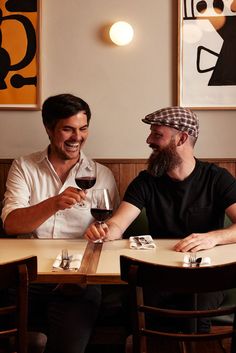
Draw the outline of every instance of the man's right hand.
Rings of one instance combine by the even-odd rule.
[[[105,223],[100,224],[97,222],[95,222],[88,227],[84,235],[85,238],[90,241],[95,242],[100,241],[104,241],[108,240],[109,236],[109,228],[107,224]]]
[[[74,205],[83,201],[86,197],[86,192],[82,190],[80,190],[74,187],[67,187],[63,192],[58,195],[54,197],[55,203],[55,208],[58,210],[62,210],[73,207]]]
[[[80,190],[73,187],[69,187],[58,195],[50,197],[47,199],[35,205],[27,207],[22,208],[18,208],[9,213],[5,220],[4,224],[4,228],[7,234],[10,235],[30,233],[36,229],[50,217],[60,210],[72,208],[76,204],[82,202],[86,197],[86,191]]]

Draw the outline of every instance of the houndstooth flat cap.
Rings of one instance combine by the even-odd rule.
[[[150,124],[163,125],[171,127],[176,129],[180,131],[186,131],[188,134],[197,138],[199,133],[199,121],[197,115],[189,109],[177,106],[173,106],[175,107],[170,107],[161,109],[147,115],[142,121],[145,123]]]

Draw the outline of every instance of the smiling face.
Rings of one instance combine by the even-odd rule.
[[[50,146],[50,158],[61,160],[74,160],[75,162],[79,159],[80,155],[80,151],[86,140],[88,135],[88,128],[87,115],[82,111],[68,118],[59,120],[56,125],[53,129],[46,128],[51,143]]]

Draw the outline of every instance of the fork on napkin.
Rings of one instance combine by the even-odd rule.
[[[209,257],[202,257],[196,258],[196,255],[194,261],[191,257],[191,255],[185,255],[183,261],[183,266],[186,267],[198,267],[206,265],[211,265],[211,258]]]
[[[82,254],[78,253],[69,254],[67,259],[68,263],[68,266],[64,267],[63,266],[63,260],[62,253],[59,253],[56,258],[53,264],[52,269],[53,271],[58,270],[73,270],[75,271],[79,269],[81,264],[82,258]]]
[[[134,236],[129,238],[130,244],[130,248],[133,249],[152,249],[156,248],[156,246],[151,235],[143,235],[139,236]]]

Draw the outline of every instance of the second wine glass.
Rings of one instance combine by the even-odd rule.
[[[92,192],[91,209],[91,213],[98,223],[99,224],[101,224],[107,219],[111,216],[113,209],[111,200],[108,189],[94,189]]]

